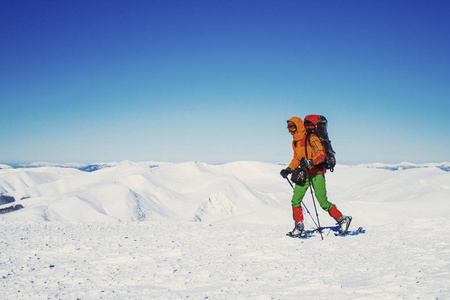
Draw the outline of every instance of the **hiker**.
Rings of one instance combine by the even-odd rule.
[[[341,213],[334,204],[328,201],[326,190],[325,177],[326,167],[323,163],[327,156],[323,146],[320,140],[315,134],[311,134],[309,142],[305,145],[307,134],[302,118],[296,117],[287,120],[287,127],[293,138],[293,147],[294,155],[292,160],[287,168],[281,170],[280,175],[285,178],[292,173],[291,178],[296,184],[294,188],[293,196],[291,200],[295,225],[294,229],[288,235],[302,237],[306,236],[303,221],[303,213],[301,203],[306,192],[311,183],[318,202],[323,210],[327,211],[330,216],[334,218],[339,226],[339,234],[346,234],[352,218]]]

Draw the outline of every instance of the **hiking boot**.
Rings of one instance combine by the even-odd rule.
[[[293,230],[287,234],[288,236],[295,237],[306,237],[307,235],[306,231],[304,229],[304,224],[301,222],[298,223],[297,222]]]
[[[352,218],[353,217],[349,216],[342,215],[337,221],[337,225],[339,225],[339,234],[344,235],[346,234],[350,225]]]

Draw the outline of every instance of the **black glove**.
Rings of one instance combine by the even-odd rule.
[[[292,173],[293,170],[292,169],[288,167],[289,168],[286,168],[280,171],[280,175],[284,178],[286,179],[288,175]]]
[[[305,169],[311,166],[314,166],[313,160],[311,159],[305,160],[307,159],[303,158],[302,159],[300,163],[300,167],[301,169]]]

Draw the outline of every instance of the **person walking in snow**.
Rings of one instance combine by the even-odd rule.
[[[302,119],[298,117],[293,117],[287,121],[287,127],[293,138],[293,143],[292,145],[294,153],[293,159],[287,168],[281,170],[280,175],[284,178],[293,173],[291,179],[296,183],[291,201],[295,226],[289,235],[293,236],[302,237],[306,236],[303,221],[303,212],[301,203],[308,188],[311,184],[318,202],[323,210],[327,211],[330,216],[334,218],[339,226],[339,233],[344,235],[347,231],[352,219],[351,216],[346,216],[341,213],[334,204],[328,201],[324,174],[326,171],[326,167],[320,164],[327,158],[325,152],[319,138],[313,134],[310,136],[310,140],[305,149],[306,131]]]

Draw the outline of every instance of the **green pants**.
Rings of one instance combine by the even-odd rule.
[[[326,189],[325,178],[323,174],[318,174],[311,177],[310,178],[314,191],[316,198],[320,205],[325,211],[329,211],[333,207],[332,203],[328,201],[327,196]],[[301,207],[301,203],[304,196],[310,184],[307,179],[303,186],[299,185],[295,185],[294,192],[291,202],[292,202],[292,207]]]

